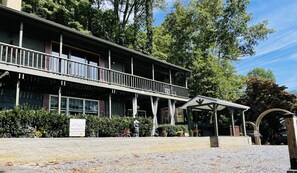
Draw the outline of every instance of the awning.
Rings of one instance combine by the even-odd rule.
[[[193,110],[197,109],[208,110],[213,110],[212,105],[217,105],[217,109],[218,111],[222,110],[227,107],[232,108],[238,109],[242,109],[246,110],[250,108],[250,107],[243,105],[227,101],[214,98],[203,96],[197,95],[199,96],[197,96],[186,103],[182,106],[179,108],[184,109],[190,108]]]

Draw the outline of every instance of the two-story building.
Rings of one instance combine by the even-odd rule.
[[[130,49],[96,37],[85,34],[65,26],[20,11],[20,0],[3,0],[4,4],[8,6],[16,2],[18,10],[0,5],[0,109],[9,109],[19,105],[26,105],[32,108],[39,108],[43,107],[49,110],[56,110],[69,114],[94,114],[100,116],[110,116],[114,115],[127,116],[154,116],[154,122],[158,120],[165,123],[174,123],[175,104],[180,105],[189,100],[189,96],[187,84],[187,78],[191,71]],[[157,116],[163,106],[168,108],[170,122],[164,122],[164,117]]]

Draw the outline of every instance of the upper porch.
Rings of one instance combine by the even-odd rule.
[[[9,9],[0,5],[0,69],[20,73],[79,83],[111,89],[176,100],[187,101],[189,96],[188,91],[187,81],[190,71],[181,67],[165,62],[144,54],[92,36],[84,34],[72,29],[53,22],[49,21],[21,12]]]

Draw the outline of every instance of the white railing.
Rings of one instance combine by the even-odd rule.
[[[0,63],[3,63],[11,65],[39,70],[58,74],[72,77],[81,78],[86,80],[90,80],[98,82],[107,83],[114,85],[131,88],[139,90],[149,91],[169,95],[173,95],[185,97],[188,97],[188,89],[184,87],[173,85],[167,83],[161,82],[146,78],[117,71],[81,62],[74,61],[70,59],[68,59],[36,51],[7,44],[0,42]]]

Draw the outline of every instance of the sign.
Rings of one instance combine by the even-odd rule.
[[[83,136],[84,138],[85,134],[86,120],[84,119],[70,119],[69,131],[69,135],[70,137],[73,136]]]

